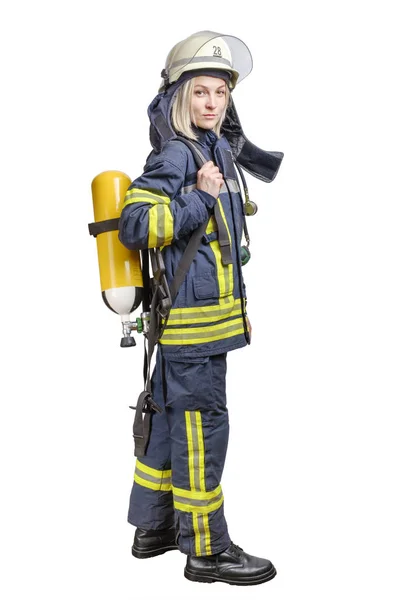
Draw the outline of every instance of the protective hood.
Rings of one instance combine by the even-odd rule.
[[[231,147],[234,160],[245,170],[253,176],[266,182],[270,182],[275,178],[284,155],[280,152],[265,151],[252,144],[244,134],[234,103],[231,96],[225,119],[220,132],[225,136]],[[171,122],[171,108],[176,94],[180,86],[187,80],[200,74],[207,74],[203,70],[198,73],[194,71],[182,74],[178,81],[172,84],[163,92],[158,94],[148,107],[148,114],[150,121],[150,142],[155,152],[159,153],[168,141],[177,138]]]

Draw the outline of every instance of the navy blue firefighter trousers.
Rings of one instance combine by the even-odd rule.
[[[154,400],[163,408],[162,414],[153,414],[150,437],[146,456],[136,460],[136,464],[128,516],[128,523],[149,530],[165,529],[176,523],[179,549],[187,555],[205,556],[222,552],[231,544],[224,515],[224,500],[220,483],[224,466],[229,436],[229,423],[226,402],[226,354],[186,360],[181,362],[169,360],[162,356],[162,349],[158,348],[156,364],[152,377],[152,388]]]

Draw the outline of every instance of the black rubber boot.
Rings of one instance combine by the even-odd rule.
[[[164,553],[168,551],[178,549],[175,539],[176,535],[175,527],[162,530],[146,530],[139,528],[136,529],[132,550],[132,555],[138,558],[150,558]]]
[[[269,560],[252,556],[244,552],[242,548],[232,543],[227,550],[219,554],[204,557],[188,556],[186,567],[184,573],[185,577],[191,581],[212,583],[215,582],[222,582],[234,585],[255,585],[263,583],[275,577],[276,573],[275,568]]]

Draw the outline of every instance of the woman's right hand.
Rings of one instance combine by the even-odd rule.
[[[218,167],[214,165],[213,161],[207,161],[198,172],[197,177],[197,188],[208,193],[217,199],[219,195],[220,189],[223,184],[223,177]]]

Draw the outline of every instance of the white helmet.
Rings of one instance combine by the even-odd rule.
[[[233,90],[237,83],[246,77],[252,71],[252,58],[249,50],[245,44],[238,38],[209,31],[201,31],[192,35],[175,45],[169,53],[162,74],[163,80],[159,91],[163,91],[167,85],[174,83],[185,72],[201,69],[215,69],[227,71],[231,74],[230,86]]]

